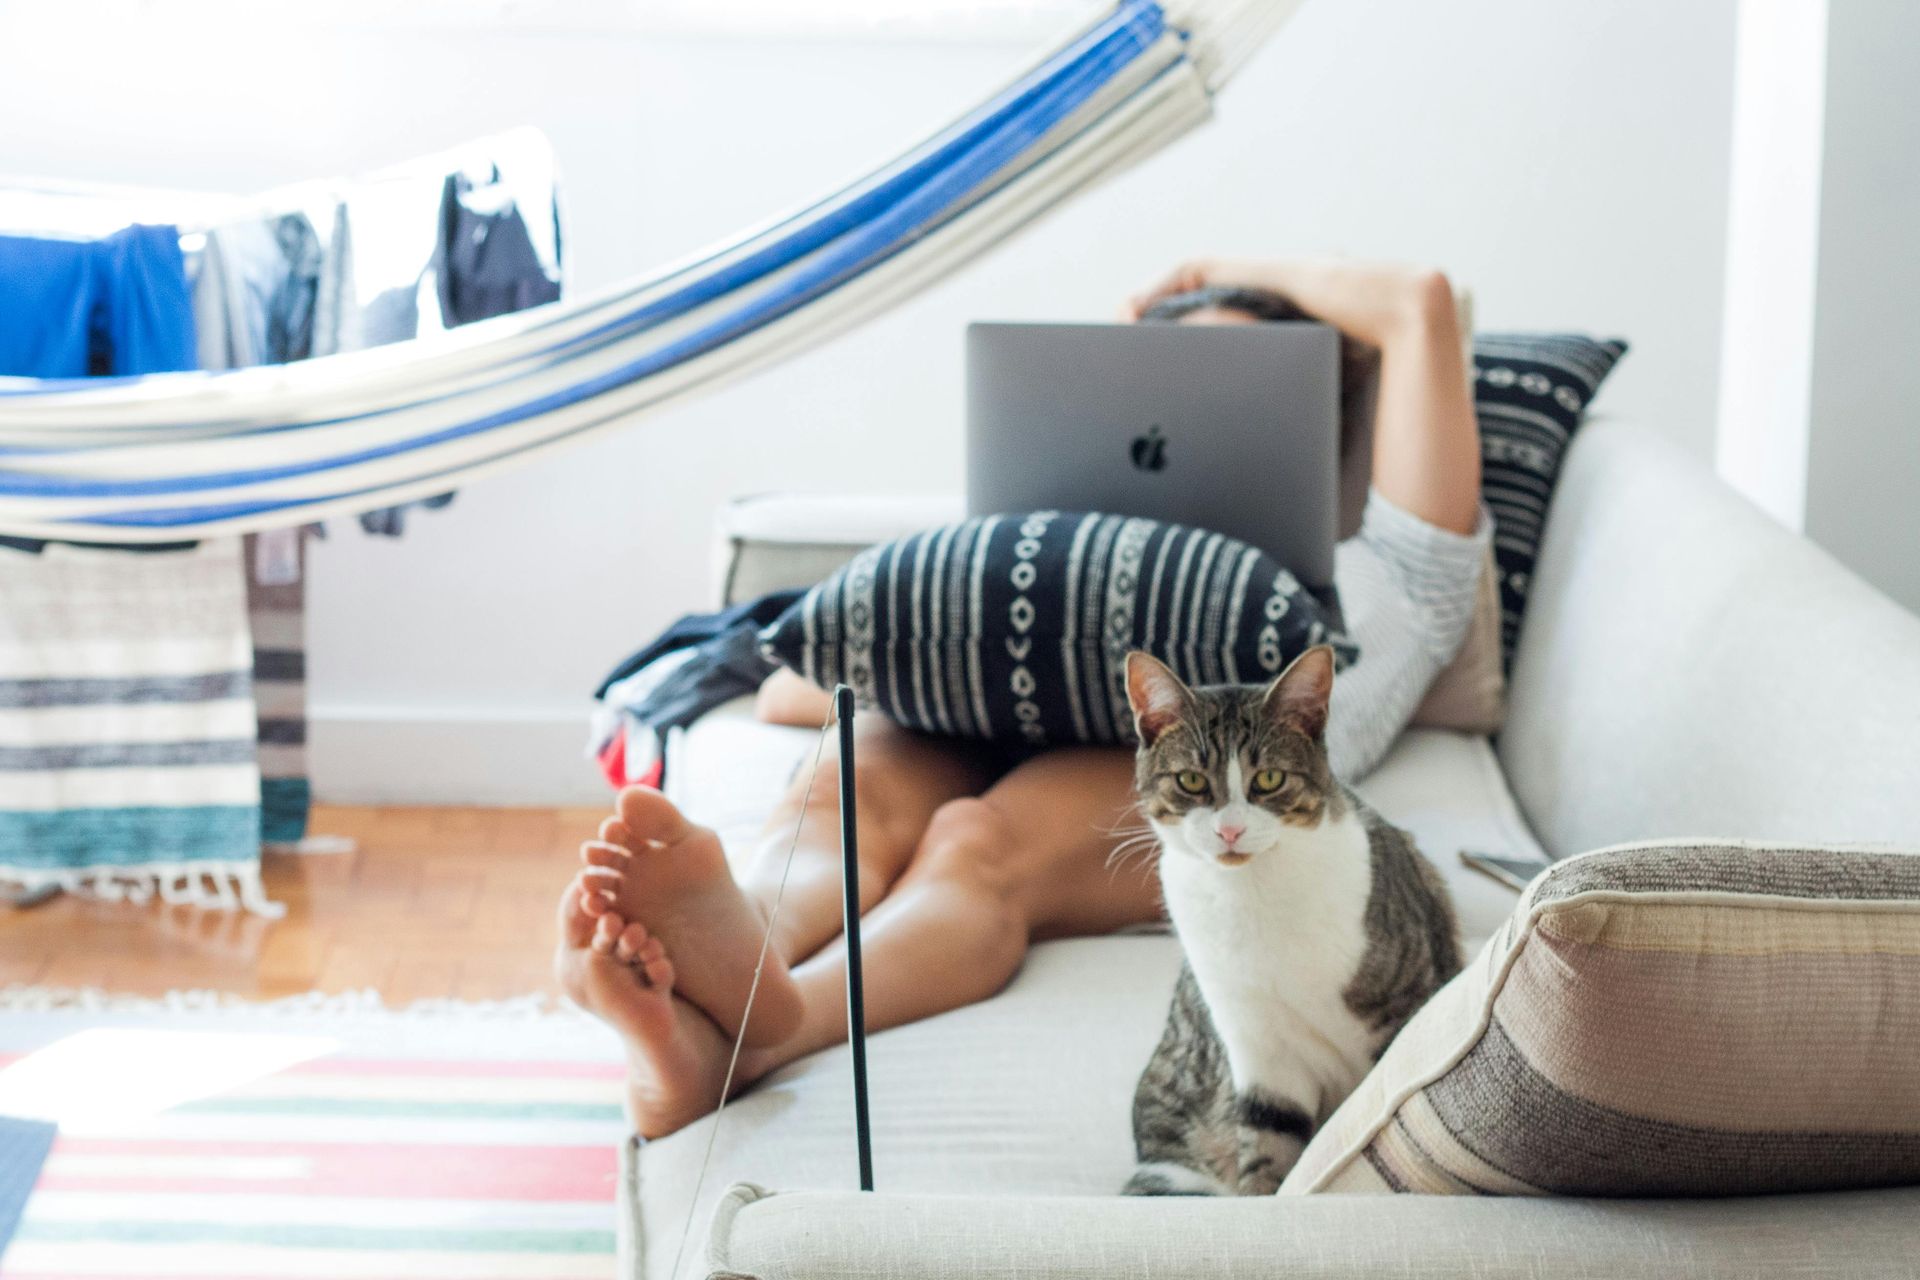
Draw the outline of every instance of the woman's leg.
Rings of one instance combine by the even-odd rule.
[[[907,865],[935,813],[950,800],[979,794],[990,782],[993,773],[976,745],[910,732],[875,714],[855,719],[855,797],[862,914],[874,907],[888,892]],[[808,958],[841,933],[843,910],[838,741],[835,735],[825,745],[818,774],[808,786],[813,754],[810,748],[787,791],[764,825],[740,887],[765,911],[771,912],[776,896],[781,900],[772,947],[790,967]]]
[[[1019,969],[1031,941],[1049,937],[1096,935],[1163,918],[1151,846],[1128,841],[1144,831],[1132,806],[1132,753],[1121,749],[1075,748],[1050,752],[1017,767],[978,798],[958,798],[940,806],[894,889],[862,921],[867,1028],[884,1030],[982,1000],[998,992]],[[741,1074],[746,1081],[847,1037],[844,939],[831,943],[792,973],[804,1009],[797,1033],[779,1045],[742,1055]]]
[[[863,918],[868,1027],[877,1031],[989,997],[1011,979],[1033,938],[1100,932],[1160,918],[1162,908],[1150,858],[1114,860],[1129,838],[1132,766],[1127,751],[1063,750],[1021,765],[978,799],[959,797],[939,806],[892,891]],[[625,916],[606,895],[628,879],[622,867],[584,869],[562,898],[557,969],[568,994],[621,1033],[631,1061],[630,1109],[637,1131],[652,1138],[673,1131],[713,1108],[725,1074],[731,1039],[692,1003],[673,994],[684,985],[685,960],[638,915]],[[797,1009],[796,1030],[782,1042],[743,1053],[734,1085],[736,1090],[791,1060],[845,1038],[844,945],[833,942],[789,976],[780,968]],[[661,848],[627,857],[629,864],[707,844],[717,851],[718,840],[670,808],[631,809],[622,821],[654,823],[672,837]],[[757,1027],[768,988],[764,981],[753,1018]]]
[[[786,970],[840,933],[842,908],[837,742],[829,740],[815,777],[811,748],[757,840],[748,871],[737,883],[714,833],[686,820],[664,796],[645,788],[629,788],[582,854],[600,898],[624,921],[641,923],[673,956],[678,975],[677,990],[730,1034],[737,1033],[770,920],[774,929],[749,1030],[748,1044],[774,1043],[790,1037],[801,1011]],[[903,870],[932,816],[944,802],[979,791],[989,778],[976,748],[908,732],[875,715],[856,720],[856,790],[863,910],[879,900]]]

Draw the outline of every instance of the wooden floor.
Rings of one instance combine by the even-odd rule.
[[[359,842],[355,853],[265,857],[268,895],[288,908],[284,919],[180,907],[114,904],[65,895],[36,908],[0,912],[0,982],[102,988],[114,993],[158,995],[170,990],[207,989],[264,999],[314,991],[377,990],[390,1006],[430,997],[493,999],[553,990],[550,970],[555,909],[561,889],[577,866],[577,848],[607,811],[586,809],[357,808],[316,806],[310,827],[316,834],[348,836]]]

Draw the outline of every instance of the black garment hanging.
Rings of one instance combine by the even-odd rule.
[[[499,170],[494,166],[490,183],[477,184],[464,173],[449,174],[444,184],[440,212],[442,260],[438,283],[444,322],[450,327],[557,301],[561,291],[558,262],[545,263],[537,252],[520,208],[502,186]],[[554,245],[558,256],[559,233],[556,219]]]

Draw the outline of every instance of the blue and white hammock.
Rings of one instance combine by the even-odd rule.
[[[1300,0],[1125,0],[987,103],[895,162],[842,191],[645,280],[585,299],[472,325],[438,338],[276,367],[79,381],[0,380],[0,533],[69,540],[162,541],[307,523],[439,494],[560,444],[608,430],[672,400],[797,353],[880,312],[944,276],[1084,186],[1147,155],[1209,116],[1212,95]]]

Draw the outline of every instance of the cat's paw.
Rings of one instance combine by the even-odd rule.
[[[1122,1189],[1122,1195],[1153,1196],[1217,1196],[1233,1194],[1231,1190],[1212,1176],[1181,1165],[1161,1161],[1140,1164]]]

